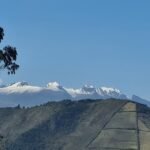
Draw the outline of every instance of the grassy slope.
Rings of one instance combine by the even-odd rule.
[[[99,100],[95,101],[85,100],[86,101],[73,102],[69,101],[57,102],[51,102],[44,105],[31,108],[22,109],[16,108],[6,108],[0,109],[0,134],[4,136],[2,142],[5,146],[4,150],[5,149],[12,150],[72,150],[86,150],[90,149],[90,145],[92,145],[92,143],[96,143],[96,139],[103,138],[97,136],[105,127],[111,119],[128,101],[116,100]],[[138,108],[147,111],[140,114],[140,116],[145,115],[149,116],[149,109],[144,106]],[[146,122],[149,126],[150,119],[147,116],[147,119],[143,119],[144,117],[140,117]],[[100,149],[98,148],[95,147],[95,150]],[[129,142],[131,137],[128,137]],[[114,134],[118,132],[112,133]]]

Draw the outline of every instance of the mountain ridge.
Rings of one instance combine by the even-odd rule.
[[[64,87],[57,82],[52,82],[48,83],[46,87],[34,86],[31,85],[27,82],[17,82],[6,86],[4,86],[4,85],[0,87],[0,107],[6,107],[15,106],[19,104],[22,106],[29,106],[29,107],[42,104],[49,101],[60,101],[66,99],[76,100],[85,99],[107,99],[111,98],[120,99],[130,99],[134,101],[139,102],[139,97],[135,97],[133,94],[132,98],[130,98],[125,94],[122,93],[119,89],[107,87],[103,87],[97,88],[91,85],[85,85],[81,88],[76,89],[72,88],[68,88]],[[150,102],[141,98],[140,97],[140,102],[142,103],[150,106]]]
[[[50,150],[92,150],[90,149],[99,150],[114,149],[139,150],[149,150],[150,144],[149,145],[150,133],[150,108],[146,106],[132,101],[126,100],[108,99],[110,100],[88,100],[72,101],[68,100],[57,102],[49,102],[40,106],[37,106],[29,108],[22,108],[18,107],[12,108],[0,108],[0,134],[3,138],[0,144],[3,149],[1,150]]]

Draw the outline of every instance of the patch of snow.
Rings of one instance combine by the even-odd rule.
[[[119,90],[115,88],[113,88],[101,87],[102,91],[106,92],[108,94],[114,92],[118,93],[119,95],[121,93],[120,90]]]
[[[49,101],[58,101],[66,99],[76,100],[85,99],[106,99],[110,98],[123,99],[129,99],[128,97],[119,90],[115,88],[102,87],[98,88],[95,87],[91,85],[85,85],[81,88],[76,89],[72,88],[66,88],[62,86],[57,82],[52,82],[48,83],[46,87],[33,86],[28,84],[27,82],[18,82],[8,86],[4,86],[0,87],[0,107],[15,106],[19,104],[22,106],[32,106],[39,105],[45,103]],[[133,96],[133,98],[132,98],[134,101],[146,103],[147,101],[140,99],[137,97]]]
[[[28,86],[29,84],[28,83],[23,81],[24,82],[17,82],[10,85],[12,87],[17,87]]]
[[[62,90],[64,88],[57,82],[49,82],[47,85],[48,89],[55,90]]]

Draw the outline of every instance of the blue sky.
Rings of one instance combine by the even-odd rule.
[[[17,47],[19,56],[18,57],[18,62],[21,67],[14,76],[7,76],[5,71],[0,71],[0,76],[4,83],[9,83],[19,81],[27,81],[32,84],[45,86],[50,81],[57,81],[66,86],[67,87],[79,87],[85,84],[92,84],[97,87],[102,86],[109,86],[118,88],[129,95],[136,94],[144,98],[150,99],[150,38],[150,2],[147,0],[143,1],[135,0],[128,0],[124,1],[118,0],[74,0],[21,0],[1,0],[1,7],[0,24],[5,30],[5,37],[1,44],[1,48],[5,45],[9,44]]]

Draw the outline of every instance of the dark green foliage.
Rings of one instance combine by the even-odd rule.
[[[8,74],[15,74],[15,72],[19,67],[19,65],[15,63],[17,58],[17,52],[16,48],[8,45],[9,46],[6,46],[2,49],[0,49],[0,61],[1,63],[0,68],[2,69],[6,69],[8,70]],[[2,39],[3,40],[4,35],[4,31],[3,28],[0,27],[0,43]]]
[[[57,138],[62,139],[69,134],[74,131],[78,124],[78,120],[79,120],[81,114],[88,108],[87,105],[82,105],[84,104],[78,105],[80,104],[76,105],[76,104],[71,102],[67,108],[66,106],[66,102],[65,102],[61,104],[61,106],[62,108],[51,116],[46,121],[25,133],[21,135],[18,139],[16,139],[15,143],[14,143],[7,148],[12,149],[18,150],[21,148],[24,150],[30,149],[31,150],[42,150],[50,148],[55,147],[56,150],[61,149],[63,143],[57,145]]]
[[[3,40],[4,35],[4,31],[3,28],[0,27],[0,43],[2,39]]]

